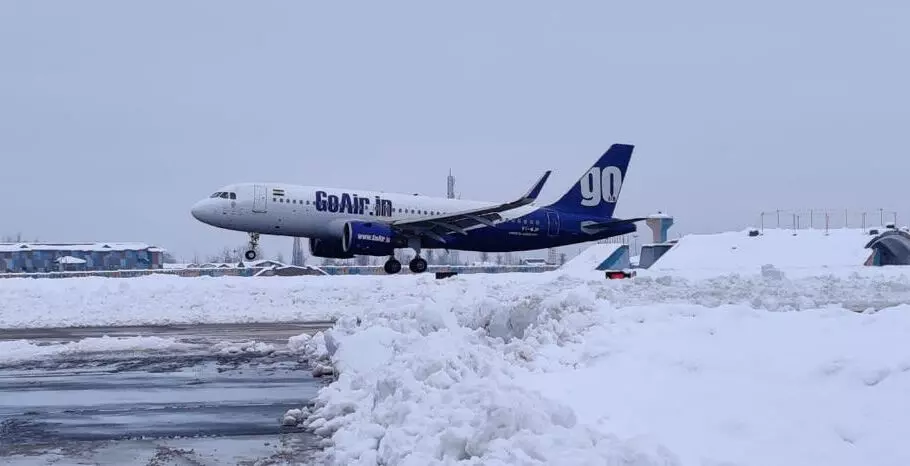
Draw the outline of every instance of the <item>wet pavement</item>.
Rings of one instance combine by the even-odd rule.
[[[179,338],[183,339],[232,341],[253,339],[266,342],[285,342],[290,337],[305,333],[311,333],[328,328],[334,323],[328,320],[296,323],[247,323],[146,326],[96,327],[77,327],[14,329],[0,329],[0,341],[26,339],[32,341],[65,342],[107,335],[112,337],[137,336],[153,336]]]
[[[280,419],[288,409],[299,408],[312,398],[325,382],[311,377],[309,365],[286,347],[288,337],[325,329],[326,323],[306,324],[256,324],[155,327],[17,330],[0,332],[3,340],[27,339],[35,343],[50,344],[104,336],[159,336],[194,344],[180,349],[64,354],[42,359],[0,364],[0,464],[132,464],[155,465],[184,464],[311,464],[312,455],[316,450],[316,438],[296,427],[282,427]],[[269,344],[225,351],[225,345],[252,341]]]

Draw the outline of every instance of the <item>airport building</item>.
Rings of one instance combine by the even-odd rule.
[[[164,249],[142,243],[0,243],[0,273],[42,273],[64,271],[100,271],[123,270],[162,269]]]

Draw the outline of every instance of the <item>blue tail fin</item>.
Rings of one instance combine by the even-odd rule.
[[[608,218],[612,217],[629,164],[634,146],[623,144],[614,144],[604,153],[590,169],[586,171],[564,196],[548,207],[562,212],[582,214]]]

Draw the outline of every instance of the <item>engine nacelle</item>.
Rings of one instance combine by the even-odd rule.
[[[344,259],[349,259],[354,257],[353,254],[345,252],[340,241],[336,240],[332,241],[328,240],[313,238],[309,238],[309,245],[311,253],[313,256],[325,258]]]
[[[389,225],[377,222],[361,221],[354,220],[344,224],[342,239],[342,248],[345,253],[360,255],[385,256],[390,255],[394,252],[395,244],[393,231]]]

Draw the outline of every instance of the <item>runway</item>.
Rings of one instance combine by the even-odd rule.
[[[0,331],[0,341],[27,340],[31,343],[50,346],[89,338],[147,336],[166,338],[192,345],[181,349],[76,353],[61,353],[52,357],[0,364],[0,462],[7,464],[205,464],[305,464],[315,450],[314,437],[296,428],[281,427],[280,418],[289,409],[302,407],[325,382],[311,377],[309,365],[286,347],[288,337],[326,329],[328,322],[284,324],[249,324],[129,327],[109,327],[8,330]]]
[[[226,341],[234,339],[252,339],[260,341],[275,342],[303,333],[320,331],[332,326],[332,321],[312,321],[297,323],[253,323],[209,324],[145,326],[98,327],[24,328],[0,329],[0,341],[25,339],[36,341],[61,342],[74,341],[85,338],[107,336],[152,336],[186,338],[201,340],[205,339]]]

